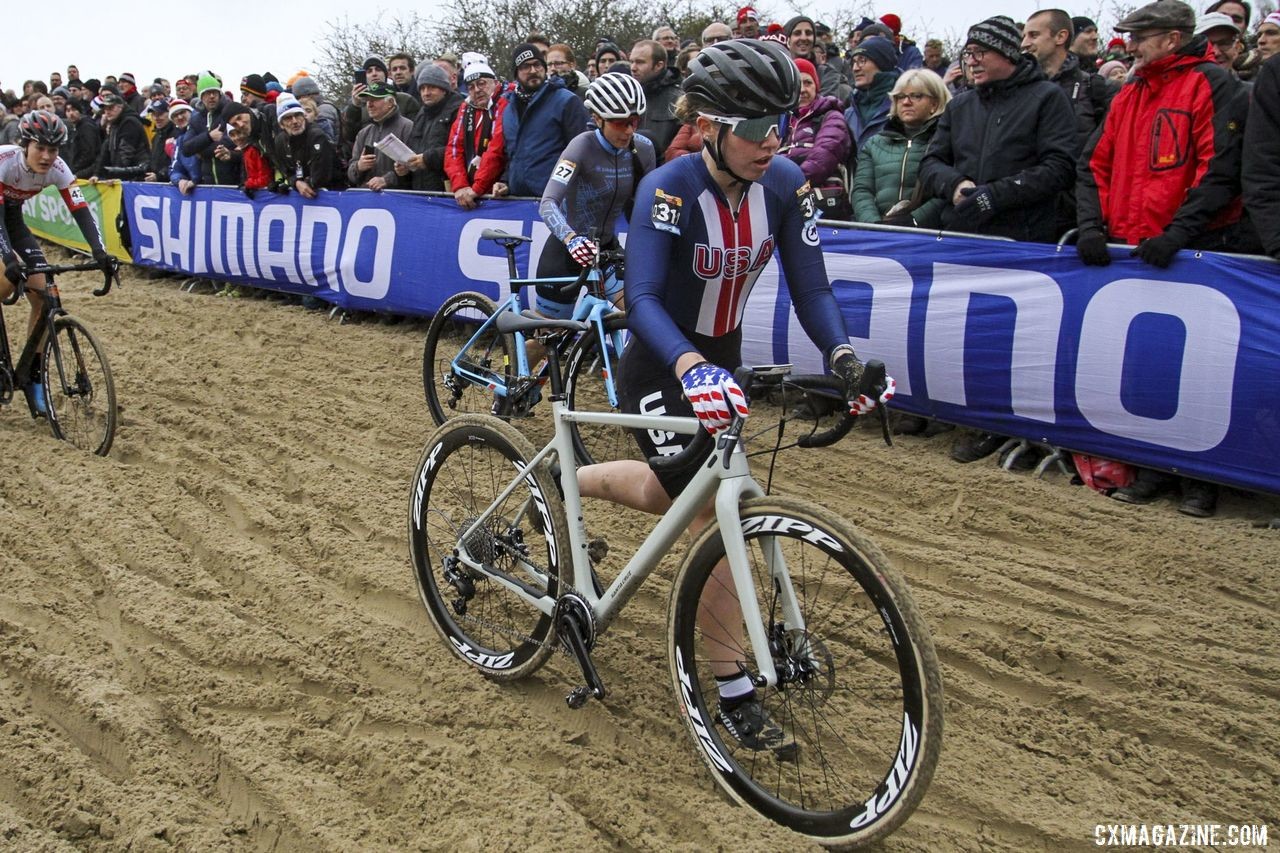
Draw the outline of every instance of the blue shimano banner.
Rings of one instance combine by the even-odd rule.
[[[900,408],[955,422],[1210,480],[1280,493],[1280,463],[1268,449],[1280,445],[1280,265],[1263,259],[1182,252],[1168,270],[1157,270],[1116,249],[1109,268],[1084,268],[1071,249],[954,236],[825,226],[820,228],[828,271],[855,347],[864,358],[881,358],[898,381]],[[324,192],[317,201],[260,192],[253,201],[232,189],[200,188],[186,198],[168,185],[125,184],[135,263],[317,296],[347,308],[428,315],[454,292],[475,289],[501,299],[508,276],[505,252],[479,235],[487,227],[533,237],[518,253],[518,271],[525,274],[549,237],[532,201],[485,201],[476,212],[461,211],[451,198],[398,193]],[[775,258],[758,279],[744,321],[744,354],[750,363],[791,362],[799,369],[817,368],[819,359],[792,313]]]

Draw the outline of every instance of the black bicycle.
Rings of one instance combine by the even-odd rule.
[[[44,308],[16,363],[12,360],[7,330],[0,310],[0,408],[10,405],[18,391],[23,392],[31,417],[46,419],[55,437],[104,457],[109,452],[117,426],[116,395],[109,363],[102,347],[85,325],[63,308],[55,278],[60,273],[100,269],[96,261],[61,265],[40,265],[27,268],[26,276],[44,274]],[[93,291],[94,296],[105,296],[119,280],[118,265],[104,275],[104,286]],[[23,281],[2,304],[13,306],[27,288],[36,288]],[[43,355],[37,375],[33,376],[32,366],[38,352]]]

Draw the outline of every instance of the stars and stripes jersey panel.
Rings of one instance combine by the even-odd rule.
[[[678,158],[644,177],[638,190],[627,241],[626,295],[631,331],[671,368],[684,352],[697,351],[687,333],[718,338],[739,328],[751,289],[776,249],[779,253],[793,305],[807,334],[824,353],[848,340],[840,310],[831,291],[817,233],[816,212],[807,183],[799,167],[785,158],[774,157],[761,179],[749,185],[735,214],[698,153]]]

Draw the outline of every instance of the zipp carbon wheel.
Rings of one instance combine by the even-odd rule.
[[[69,315],[55,317],[43,351],[42,377],[47,407],[47,418],[54,436],[84,450],[103,456],[107,455],[112,445],[117,427],[117,403],[111,371],[104,351],[96,339],[78,319]]]
[[[707,529],[698,539],[677,576],[669,615],[671,669],[680,707],[700,753],[718,784],[732,799],[820,844],[848,848],[885,837],[907,819],[925,794],[937,762],[942,736],[942,687],[935,650],[904,583],[880,551],[849,524],[814,506],[788,498],[764,497],[743,502],[741,516],[751,574],[779,684],[755,689],[764,711],[782,733],[772,747],[754,751],[733,737],[718,716],[719,700],[713,666],[722,677],[740,671],[756,676],[755,654],[745,637],[736,589],[727,565],[717,569],[725,551],[716,526]],[[784,581],[776,580],[768,567],[779,559],[785,565],[800,615],[788,617]]]
[[[553,619],[511,591],[514,585],[535,595],[556,596],[561,584],[561,559],[568,560],[568,536],[563,506],[546,463],[533,470],[486,516],[488,510],[535,451],[513,427],[489,416],[463,415],[438,428],[426,443],[411,486],[408,529],[415,580],[430,619],[456,655],[490,677],[503,680],[521,678],[543,665],[555,646]],[[459,557],[466,555],[483,566],[478,570]]]
[[[565,387],[567,404],[571,410],[595,412],[618,412],[619,408],[610,406],[606,385],[606,371],[610,372],[616,384],[618,363],[621,353],[615,353],[610,342],[607,360],[601,353],[598,331],[591,326],[574,343],[569,351],[566,363]],[[578,462],[583,465],[620,459],[642,459],[639,448],[626,428],[573,422],[569,425]]]
[[[489,297],[475,292],[461,292],[450,297],[434,315],[427,331],[423,359],[423,381],[427,404],[434,422],[441,425],[449,418],[462,414],[490,412],[494,399],[493,391],[481,385],[471,383],[456,375],[451,366],[455,357],[460,357],[473,372],[504,380],[512,365],[513,339],[493,329],[488,330],[470,346],[466,346],[481,325],[496,311],[497,307]]]

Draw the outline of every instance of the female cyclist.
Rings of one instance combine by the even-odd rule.
[[[639,81],[629,75],[606,73],[597,78],[586,91],[585,104],[597,128],[574,137],[562,153],[542,197],[538,211],[557,241],[545,245],[536,271],[538,278],[576,276],[581,268],[590,265],[601,248],[616,248],[615,223],[621,213],[628,209],[641,177],[654,169],[656,155],[651,141],[634,133],[648,105]],[[570,317],[576,296],[557,295],[555,287],[539,287],[536,302],[538,312],[550,318],[563,319]],[[608,296],[620,306],[623,283],[610,278]]]
[[[826,274],[809,188],[798,165],[779,156],[778,117],[796,106],[800,90],[797,67],[780,45],[740,38],[708,46],[692,61],[676,111],[682,122],[696,125],[705,143],[701,153],[678,157],[642,180],[628,236],[627,301],[631,340],[620,361],[619,382],[622,409],[636,414],[696,415],[712,435],[731,424],[731,409],[744,417],[749,413],[744,395],[730,373],[741,364],[741,324],[747,295],[777,249],[792,300],[805,332],[821,350],[833,371],[845,379],[851,412],[862,414],[893,397],[893,380],[876,400],[861,387],[862,365],[856,358]],[[697,470],[656,474],[643,461],[619,460],[580,469],[581,493],[652,513],[663,513]],[[784,733],[765,713],[746,670],[728,660],[715,672],[720,690],[719,722],[731,736],[753,750],[785,751]],[[722,600],[710,603],[700,621],[705,634],[729,648],[744,648],[728,565],[720,566]],[[682,435],[635,431],[645,458],[672,455],[691,439]],[[707,506],[699,519],[702,526],[712,521],[714,510]]]

